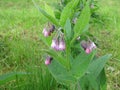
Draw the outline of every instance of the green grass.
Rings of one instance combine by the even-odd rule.
[[[45,22],[47,21],[37,10],[34,6],[32,2],[29,0],[3,0],[1,1],[0,2],[0,70],[0,75],[4,75],[4,76],[5,80],[9,81],[11,81],[4,84],[0,84],[0,90],[25,90],[49,90],[50,88],[52,89],[56,87],[56,83],[54,79],[53,79],[45,66],[42,66],[43,59],[41,57],[42,53],[41,55],[40,49],[44,47],[43,46],[40,40],[40,34]],[[7,74],[10,72],[15,72],[17,71],[22,72],[26,72],[31,73],[21,78],[14,77],[12,81],[9,80],[9,78],[5,77],[6,75],[3,74]],[[0,77],[1,80],[4,77]]]
[[[31,0],[0,0],[0,75],[3,75],[10,72],[20,71],[23,72],[28,72],[32,74],[29,74],[23,78],[19,78],[15,80],[6,83],[0,86],[0,90],[17,90],[49,90],[50,87],[52,89],[50,90],[54,90],[57,86],[56,82],[51,76],[46,67],[42,64],[44,59],[42,58],[42,54],[40,51],[41,48],[45,48],[43,44],[40,40],[40,35],[44,25],[47,21],[44,16],[40,14],[36,8],[34,6]],[[106,68],[108,86],[108,90],[120,90],[120,52],[119,48],[120,42],[120,30],[119,32],[120,26],[120,1],[118,0],[100,0],[99,3],[100,8],[97,13],[99,14],[99,19],[102,21],[93,24],[91,29],[90,30],[91,32],[95,37],[99,47],[99,54],[102,55],[107,53],[111,53],[113,55],[112,56],[111,60],[107,63]],[[40,0],[37,0],[39,5],[43,6],[44,5],[38,1]],[[49,0],[45,0],[49,2],[51,1]]]

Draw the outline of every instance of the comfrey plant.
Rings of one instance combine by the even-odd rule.
[[[88,30],[88,26],[90,19],[91,15],[90,10],[90,0],[65,0],[63,1],[67,1],[66,5],[63,6],[65,7],[61,10],[59,18],[56,18],[59,16],[56,16],[52,8],[46,4],[45,5],[45,10],[41,9],[43,8],[38,7],[34,1],[33,2],[35,5],[39,10],[50,22],[49,24],[44,27],[43,32],[43,37],[41,34],[41,39],[47,47],[47,48],[42,50],[45,54],[46,55],[45,64],[48,68],[53,77],[60,83],[67,86],[72,90],[106,90],[106,77],[104,68],[105,64],[109,59],[111,55],[107,55],[99,57],[95,54],[97,54],[97,47],[94,42],[89,39],[90,38],[85,38],[86,31]],[[82,1],[84,1],[84,4],[82,8],[79,8],[79,5],[81,5]],[[77,19],[73,22],[75,16],[78,11],[79,13],[76,17]]]

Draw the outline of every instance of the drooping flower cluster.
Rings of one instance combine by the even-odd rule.
[[[57,51],[61,51],[65,50],[65,46],[66,48],[64,39],[63,35],[64,36],[62,32],[61,33],[61,28],[59,28],[56,32],[55,36],[52,41],[51,45],[51,49],[52,48]],[[55,29],[55,26],[53,25],[48,24],[49,27],[47,28],[46,26],[43,30],[43,32],[42,32],[45,37],[51,36],[51,33],[53,33]],[[51,63],[51,58],[53,57],[48,56],[45,61],[45,64],[48,65]]]
[[[58,38],[54,38],[52,41],[51,47],[55,50],[58,50],[56,51],[61,50],[59,51],[64,50],[65,50],[65,44],[64,39],[60,39],[60,41]]]
[[[96,47],[95,43],[91,41],[83,41],[85,40],[81,41],[81,45],[87,54],[91,53]]]

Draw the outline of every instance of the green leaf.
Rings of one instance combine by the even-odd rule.
[[[91,87],[91,90],[99,90],[99,86],[97,81],[95,77],[93,75],[89,74],[88,73],[87,78],[89,82],[89,86]]]
[[[79,0],[73,0],[67,4],[64,8],[61,14],[60,20],[60,24],[63,28],[66,22],[67,18],[71,18],[72,17],[74,13],[74,9],[77,5],[79,2]]]
[[[100,87],[100,90],[107,90],[106,75],[105,72],[104,68],[99,75],[97,79],[99,83]]]
[[[72,41],[76,39],[78,36],[82,34],[82,33],[88,25],[90,18],[90,13],[89,4],[88,2],[82,11],[81,14],[76,23],[74,27],[74,39]]]
[[[54,11],[53,10],[49,5],[45,4],[45,9],[48,14],[55,18]]]
[[[79,83],[81,87],[81,90],[99,90],[99,85],[96,79],[93,75],[89,74],[84,75],[81,79],[80,77]]]
[[[20,78],[27,75],[27,73],[25,72],[12,72],[10,73],[4,74],[0,76],[0,85],[2,85],[10,81],[15,80],[17,79],[15,78]]]
[[[54,10],[55,16],[58,20],[59,19],[60,19],[61,12],[59,10],[56,10],[55,12]]]
[[[70,39],[72,36],[72,32],[70,20],[71,19],[67,19],[64,29],[65,31],[66,40],[70,40]]]
[[[97,78],[100,73],[104,67],[107,61],[110,59],[111,55],[109,54],[110,55],[106,55],[99,58],[93,61],[89,66],[87,71],[90,73],[91,73]]]
[[[57,20],[58,19],[56,19],[52,16],[50,15],[45,11],[37,5],[34,1],[35,0],[32,0],[37,9],[48,19],[54,24],[58,26],[59,24]]]
[[[53,76],[58,82],[66,84],[75,83],[76,79],[68,72],[66,68],[65,68],[60,64],[56,61],[58,60],[52,60],[51,64],[49,65],[48,66],[49,71],[50,71]]]
[[[73,62],[72,65],[71,69],[71,73],[78,79],[82,77],[85,73],[91,60],[92,60],[95,54],[95,51],[91,52],[93,53],[87,54],[85,52],[81,52],[76,58]]]

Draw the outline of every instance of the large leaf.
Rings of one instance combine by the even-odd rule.
[[[32,0],[37,9],[48,19],[54,24],[58,26],[59,24],[57,20],[58,19],[56,19],[52,16],[50,15],[45,11],[37,5],[34,1],[35,0]]]
[[[90,73],[91,73],[97,78],[100,73],[104,67],[107,61],[110,59],[111,55],[109,54],[104,56],[103,56],[93,61],[89,66],[87,71]]]
[[[69,70],[71,66],[70,59],[70,55],[71,57],[70,53],[71,52],[70,49],[71,51],[70,47],[71,48],[70,44],[70,40],[72,36],[72,31],[71,26],[70,19],[67,19],[64,29],[65,38],[66,46],[66,51],[65,49],[66,53],[66,61],[67,59]]]
[[[72,41],[72,43],[74,39],[75,40],[78,36],[82,34],[82,33],[88,25],[90,18],[90,13],[89,4],[88,2],[82,11],[79,18],[78,19],[74,27],[74,37]]]
[[[92,60],[95,54],[95,51],[91,52],[93,53],[87,54],[85,52],[81,52],[76,58],[73,62],[72,64],[71,71],[74,76],[78,79],[82,77],[85,73],[91,60]]]
[[[81,90],[99,90],[99,85],[96,79],[93,75],[89,74],[87,74],[83,76],[79,81],[80,86]]]
[[[2,85],[10,81],[15,80],[17,79],[15,78],[20,78],[27,75],[27,73],[23,72],[12,72],[10,73],[4,74],[0,76],[0,85]]]
[[[72,17],[74,13],[74,9],[77,5],[79,2],[79,0],[73,0],[67,4],[64,8],[61,14],[60,20],[60,24],[63,28],[66,22],[67,18],[71,18]]]
[[[51,73],[55,79],[61,83],[67,84],[74,83],[75,83],[76,79],[68,72],[66,68],[65,68],[55,60],[52,60],[51,64],[47,66],[49,67],[48,68]]]

